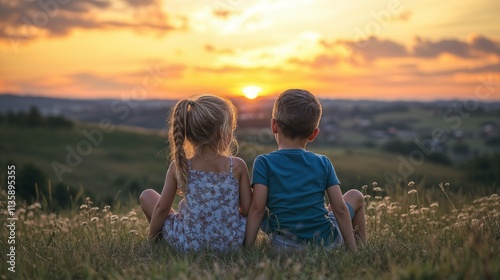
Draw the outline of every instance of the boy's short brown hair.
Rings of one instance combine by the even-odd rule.
[[[322,113],[322,107],[319,101],[313,94],[306,90],[300,89],[289,89],[280,94],[274,104],[272,116],[276,121],[283,134],[290,139],[304,139],[309,137],[318,126],[319,124]]]

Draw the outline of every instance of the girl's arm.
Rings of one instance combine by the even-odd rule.
[[[159,199],[153,211],[150,224],[149,233],[149,239],[153,240],[157,238],[161,232],[164,223],[169,213],[174,212],[171,208],[174,199],[176,194],[177,188],[177,183],[175,177],[175,164],[171,163],[166,175],[164,186]]]
[[[253,187],[253,194],[247,220],[245,242],[245,246],[247,247],[251,246],[255,242],[257,234],[261,224],[263,216],[265,212],[268,192],[268,188],[261,184],[254,184]]]
[[[354,236],[352,223],[348,209],[343,198],[341,190],[339,185],[335,185],[327,188],[327,194],[330,202],[330,206],[336,218],[342,235],[347,246],[352,252],[356,252],[357,249]]]
[[[235,170],[239,176],[235,177],[239,180],[239,211],[241,215],[247,217],[250,206],[252,197],[252,193],[250,185],[248,170],[247,166],[244,160],[234,157],[235,168],[236,166]]]

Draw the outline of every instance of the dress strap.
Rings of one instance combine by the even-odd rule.
[[[233,173],[233,162],[232,157],[229,157],[230,163],[230,169],[229,173]]]

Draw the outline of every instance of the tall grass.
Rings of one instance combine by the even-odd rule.
[[[274,252],[263,235],[259,235],[258,244],[253,248],[222,254],[207,251],[195,253],[179,254],[163,243],[151,246],[146,240],[148,225],[136,201],[123,205],[115,205],[97,208],[89,198],[81,205],[61,213],[49,213],[41,203],[29,205],[17,205],[16,244],[16,273],[9,272],[4,262],[0,270],[3,279],[236,279],[331,279],[498,279],[500,275],[500,197],[495,194],[479,197],[470,197],[451,193],[444,184],[442,189],[426,189],[422,185],[410,182],[409,186],[394,186],[384,190],[375,184],[362,188],[365,194],[369,243],[354,254],[347,253],[344,248],[328,251],[313,246],[304,251],[284,252]],[[6,195],[3,190],[0,194],[0,208],[3,222],[7,214]],[[7,250],[7,229],[3,226],[0,231],[0,242],[2,250]]]

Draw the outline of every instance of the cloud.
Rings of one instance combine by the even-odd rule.
[[[500,56],[500,42],[489,39],[480,35],[473,35],[470,41],[470,45],[475,49],[479,51],[481,51],[485,53],[491,53]]]
[[[218,18],[220,19],[227,20],[228,18],[232,16],[238,15],[241,13],[235,10],[232,10],[221,8],[218,9],[214,9],[213,11],[213,15]]]
[[[458,57],[468,58],[472,57],[470,53],[470,49],[467,43],[458,40],[450,39],[446,39],[434,42],[432,41],[427,41],[417,37],[416,40],[416,44],[414,47],[413,52],[415,56],[423,58],[433,58],[439,56],[440,54],[447,53],[452,54]]]
[[[288,63],[293,64],[299,66],[304,66],[306,65],[312,68],[318,68],[331,67],[340,62],[341,60],[340,58],[332,55],[325,54],[321,54],[316,57],[312,60],[311,61],[303,60],[295,58],[288,59]]]
[[[72,84],[81,88],[90,89],[95,90],[93,89],[104,90],[115,90],[113,91],[131,89],[134,84],[121,82],[116,79],[109,77],[100,76],[92,73],[82,72],[83,73],[78,73],[70,75],[69,77],[72,81]]]
[[[397,16],[396,18],[401,21],[406,22],[410,20],[413,14],[412,11],[408,10],[403,12],[398,15]]]
[[[410,57],[429,59],[433,59],[438,57],[443,54],[451,54],[457,57],[467,59],[475,59],[483,57],[487,55],[495,55],[500,57],[500,40],[479,35],[473,35],[468,40],[450,39],[444,39],[433,41],[416,37],[413,46],[407,47],[395,41],[387,39],[381,39],[374,36],[364,40],[341,40],[333,41],[321,40],[318,44],[327,49],[332,49],[339,46],[342,46],[349,49],[354,56],[361,56],[367,61],[372,61],[378,59]]]
[[[408,56],[408,52],[405,46],[396,42],[389,40],[383,40],[373,36],[365,40],[355,41],[351,41],[347,40],[334,42],[335,44],[344,46],[350,49],[352,53],[360,55],[369,61],[374,60],[380,58],[401,57]]]
[[[229,54],[233,54],[234,52],[233,50],[229,49],[221,49],[217,48],[210,44],[206,44],[204,47],[205,51],[209,53]]]
[[[455,39],[444,39],[437,41],[424,40],[420,38],[416,37],[416,44],[413,49],[414,56],[422,58],[434,58],[444,53],[448,53],[463,58],[476,58],[488,54],[492,54],[500,56],[500,42],[478,35],[474,35],[470,41],[462,41]]]
[[[185,29],[188,21],[184,18],[177,18],[167,15],[161,8],[162,0],[125,0],[121,1],[97,0],[58,1],[0,1],[0,40],[18,40],[22,39],[27,40],[45,35],[52,36],[66,36],[75,29],[129,29],[139,31],[152,31],[163,34],[173,30]]]

